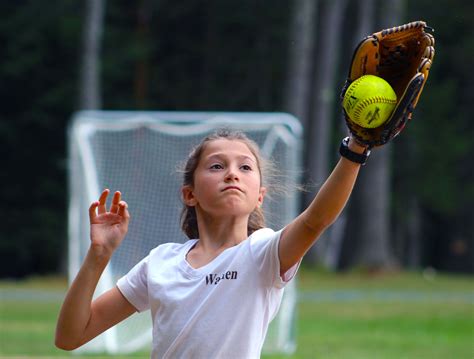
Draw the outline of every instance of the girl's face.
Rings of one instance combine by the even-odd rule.
[[[195,207],[197,212],[202,211],[214,217],[227,216],[248,216],[255,208],[263,203],[265,188],[261,187],[260,178],[260,171],[255,157],[247,145],[243,142],[236,140],[219,139],[208,142],[202,153],[194,175],[194,186],[183,186],[183,197],[186,204]]]

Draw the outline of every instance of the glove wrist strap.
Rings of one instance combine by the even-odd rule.
[[[349,142],[349,137],[347,137],[342,140],[339,150],[340,155],[345,158],[353,162],[363,165],[365,165],[366,162],[370,154],[370,150],[366,149],[362,154],[351,151],[348,146]]]

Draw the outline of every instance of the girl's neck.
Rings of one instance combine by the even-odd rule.
[[[218,220],[203,216],[198,216],[199,240],[199,245],[206,251],[217,251],[226,249],[239,244],[248,237],[248,218],[219,218]]]
[[[195,270],[206,265],[219,256],[222,252],[243,242],[247,237],[247,220],[244,221],[233,219],[214,221],[200,219],[198,215],[199,240],[193,248],[187,253],[186,258],[187,261]]]

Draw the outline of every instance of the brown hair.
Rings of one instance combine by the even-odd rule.
[[[260,179],[261,187],[263,184],[262,178],[263,164],[258,145],[252,140],[247,137],[243,132],[229,129],[220,129],[204,138],[190,153],[185,163],[183,171],[183,186],[194,186],[194,175],[195,171],[198,166],[201,155],[208,143],[215,140],[224,139],[244,142],[255,157],[260,175]],[[195,208],[191,206],[184,205],[181,214],[181,229],[190,239],[199,238],[197,219]],[[259,206],[249,215],[248,228],[248,235],[261,228],[265,227],[265,220],[263,211]]]

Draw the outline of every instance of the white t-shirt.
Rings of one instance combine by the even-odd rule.
[[[298,265],[293,266],[281,279],[279,272],[278,246],[281,233],[267,228],[254,232],[249,238],[238,245],[225,250],[210,263],[197,269],[192,268],[186,260],[186,255],[198,240],[190,240],[183,244],[171,243],[160,245],[154,249],[126,275],[118,281],[117,286],[130,303],[139,311],[150,309],[153,323],[153,335],[152,358],[184,358],[209,359],[216,358],[235,359],[259,358],[269,323],[275,317],[281,302],[284,285],[295,275]]]

